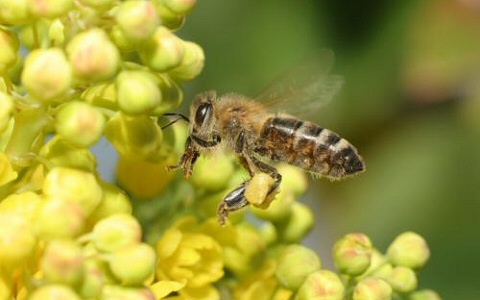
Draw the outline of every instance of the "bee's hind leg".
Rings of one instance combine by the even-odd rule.
[[[238,210],[248,205],[249,203],[244,194],[247,187],[249,183],[249,181],[244,182],[237,188],[228,194],[222,201],[219,206],[217,210],[217,214],[219,217],[219,222],[222,226],[225,225],[227,217],[230,212]]]

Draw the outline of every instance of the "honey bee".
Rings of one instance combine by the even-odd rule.
[[[189,118],[176,114],[172,114],[189,121],[189,135],[186,141],[185,150],[177,165],[169,167],[172,169],[182,169],[186,178],[191,175],[196,161],[202,153],[216,149],[221,145],[236,154],[241,164],[252,177],[258,172],[268,173],[274,180],[274,184],[269,188],[268,197],[275,197],[283,177],[269,162],[273,161],[282,162],[299,167],[313,174],[336,180],[364,171],[365,165],[356,148],[349,142],[334,132],[308,121],[304,121],[292,115],[274,112],[280,107],[291,101],[298,106],[307,105],[311,99],[316,97],[331,98],[340,88],[342,81],[341,77],[334,75],[315,76],[310,80],[299,80],[295,76],[276,85],[265,93],[258,99],[251,99],[241,95],[232,93],[218,97],[214,91],[198,94],[191,106]],[[227,195],[220,204],[217,210],[220,220],[223,225],[229,213],[240,209],[250,204],[244,195],[250,180],[247,180]]]

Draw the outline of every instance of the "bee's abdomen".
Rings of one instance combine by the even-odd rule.
[[[284,117],[272,117],[266,121],[261,130],[260,135],[259,144],[256,149],[256,152],[277,161],[282,161],[302,168],[317,173],[334,178],[339,178],[346,175],[354,174],[364,169],[363,163],[355,148],[347,141],[328,129],[322,128],[313,123],[292,118]]]

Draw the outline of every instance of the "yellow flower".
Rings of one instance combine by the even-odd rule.
[[[222,246],[211,236],[202,230],[208,227],[198,225],[195,219],[193,218],[185,218],[176,223],[173,227],[167,230],[157,244],[156,250],[158,255],[158,263],[156,275],[158,280],[164,280],[175,281],[183,284],[186,286],[179,291],[180,299],[219,299],[218,292],[210,285],[224,276],[223,265]]]
[[[11,163],[8,157],[5,153],[1,152],[0,153],[0,186],[1,186],[17,178],[18,174],[13,168]]]
[[[286,300],[291,298],[293,292],[280,287],[278,282],[275,276],[276,262],[272,260],[266,260],[261,268],[244,279],[235,289],[234,294],[234,298],[240,300],[261,299],[265,299]]]

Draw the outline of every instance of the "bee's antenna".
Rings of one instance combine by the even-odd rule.
[[[172,125],[177,122],[177,121],[182,120],[186,121],[188,123],[190,122],[188,118],[184,115],[179,113],[166,113],[162,115],[167,117],[171,116],[175,116],[176,118],[165,125],[161,127],[161,131],[162,130]]]

